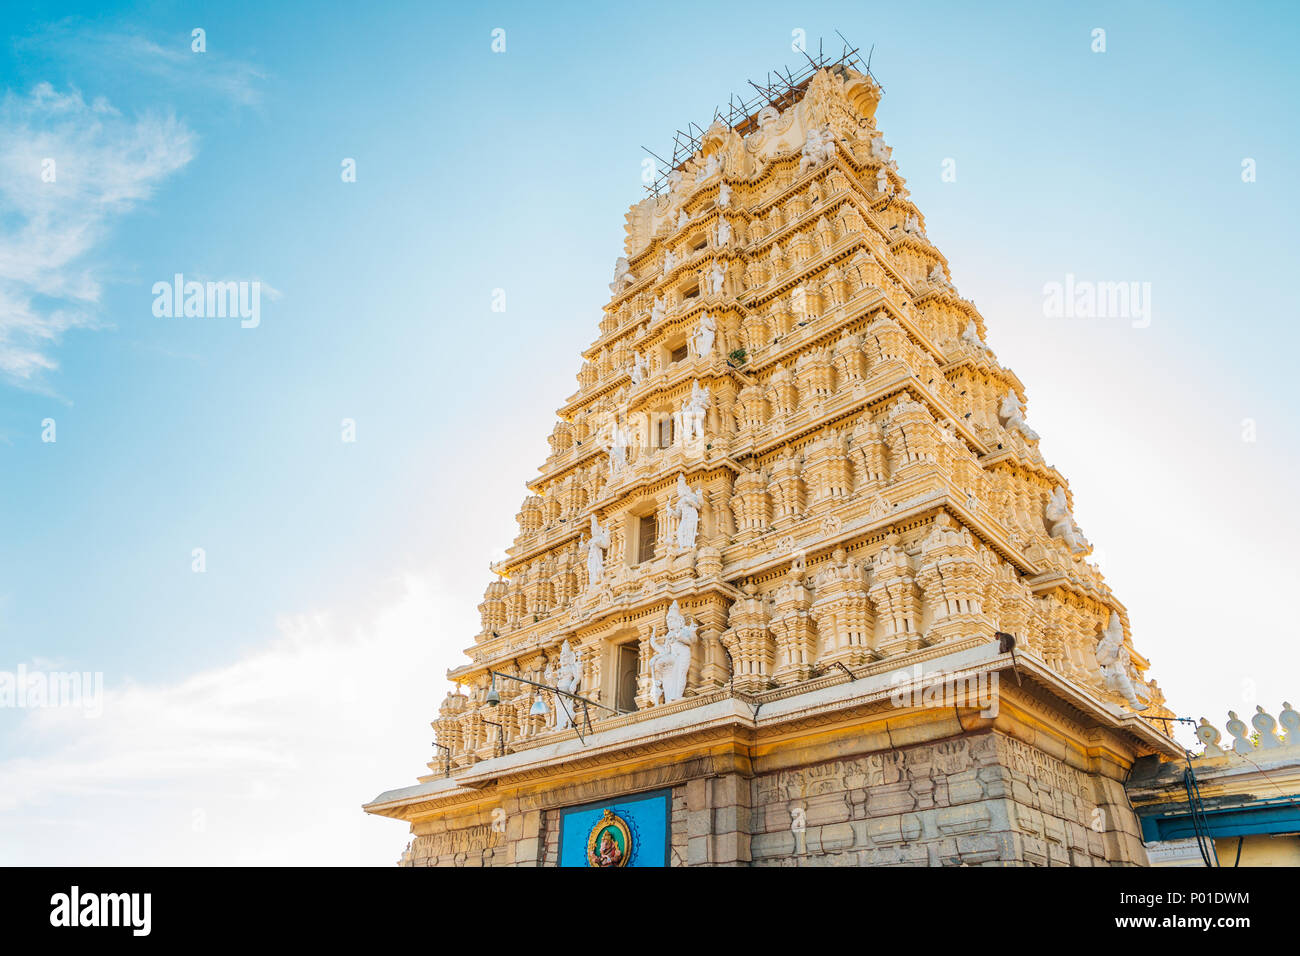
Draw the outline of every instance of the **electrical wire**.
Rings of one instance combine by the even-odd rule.
[[[1184,783],[1187,794],[1192,824],[1199,851],[1206,867],[1217,867],[1221,865],[1217,855],[1217,848],[1209,831],[1208,820],[1205,815],[1203,802],[1190,760],[1190,754],[1187,754],[1187,767],[1184,772]],[[1208,842],[1209,849],[1205,848]],[[1210,861],[1213,853],[1213,862]]]

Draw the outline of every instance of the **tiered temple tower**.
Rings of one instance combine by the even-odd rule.
[[[779,864],[1146,863],[1120,781],[1137,756],[1177,751],[1159,719],[1171,716],[1130,640],[1127,613],[1088,558],[1092,548],[1073,520],[1070,485],[1044,458],[1027,419],[1025,387],[990,349],[984,318],[956,289],[874,121],[881,90],[869,74],[842,63],[809,70],[784,99],[732,123],[716,120],[656,193],[633,206],[596,340],[583,352],[577,391],[561,406],[545,460],[518,514],[519,534],[481,602],[482,625],[434,722],[439,749],[419,785],[383,794],[366,809],[410,821],[415,838],[403,861],[410,864]],[[613,808],[630,828],[610,841],[584,814]]]

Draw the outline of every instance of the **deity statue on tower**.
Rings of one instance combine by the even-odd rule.
[[[559,690],[576,695],[581,683],[581,666],[579,658],[566,639],[561,646],[558,667],[548,666],[546,676]],[[572,726],[574,704],[573,700],[556,694],[556,729],[561,730]]]
[[[696,356],[701,358],[706,357],[712,352],[716,331],[716,322],[709,313],[705,312],[701,316],[698,328],[691,338],[691,344]]]
[[[632,367],[630,371],[630,378],[633,385],[640,385],[648,372],[648,366],[641,352],[637,350],[634,354],[634,359]]]
[[[593,512],[590,518],[590,537],[586,544],[588,577],[589,587],[594,589],[598,586],[603,574],[604,551],[610,546],[609,532],[599,524],[597,517]]]
[[[691,395],[683,401],[680,416],[686,442],[697,441],[702,441],[705,434],[705,420],[710,401],[709,388],[701,386],[698,380],[693,382]]]
[[[629,431],[617,423],[615,423],[612,430],[609,454],[610,478],[614,479],[618,477],[627,464],[627,458],[626,454],[631,438]]]
[[[692,647],[695,641],[698,624],[693,623],[688,625],[675,599],[667,614],[667,629],[663,638],[656,635],[657,628],[653,629],[649,638],[650,644],[654,651],[649,664],[652,681],[651,688],[651,704],[675,702],[683,697],[691,661]]]
[[[699,525],[699,510],[702,505],[702,496],[687,484],[684,474],[679,474],[677,481],[677,498],[674,508],[674,515],[678,520],[677,530],[674,540],[675,546],[682,551],[694,548]]]

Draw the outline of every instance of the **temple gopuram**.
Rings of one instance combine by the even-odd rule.
[[[683,138],[647,196],[632,207],[596,338],[582,354],[577,389],[560,407],[545,459],[518,511],[519,532],[479,604],[481,624],[434,719],[435,751],[418,783],[378,795],[364,810],[404,821],[412,833],[403,866],[791,866],[1150,865],[1142,828],[1123,786],[1137,761],[1183,761],[1163,695],[1134,643],[1125,606],[1107,585],[1073,513],[1071,484],[1041,454],[1024,384],[991,348],[997,332],[956,288],[875,120],[883,90],[857,55],[815,60]]]

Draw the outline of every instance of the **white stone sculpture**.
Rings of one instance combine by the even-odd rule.
[[[687,624],[675,599],[667,614],[667,631],[663,637],[656,637],[657,628],[652,630],[649,640],[653,652],[649,664],[651,679],[651,702],[653,706],[661,701],[666,704],[679,700],[683,697],[691,663],[692,647],[695,641],[698,624]]]
[[[678,190],[682,183],[683,175],[680,170],[673,170],[668,175],[667,180],[668,190],[670,195]]]
[[[596,514],[592,514],[590,518],[590,536],[586,545],[587,553],[588,586],[593,589],[597,588],[603,576],[604,551],[610,546],[609,532],[599,524]]]
[[[889,179],[887,171],[883,166],[876,172],[876,189],[878,193],[885,193],[888,189],[889,183]]]
[[[697,379],[693,382],[691,395],[683,401],[680,413],[680,418],[685,442],[702,441],[705,434],[705,420],[710,401],[709,387],[702,387]]]
[[[716,245],[721,248],[727,246],[730,241],[732,230],[729,221],[724,217],[720,217],[717,226],[715,236]]]
[[[1240,719],[1235,711],[1229,711],[1225,727],[1233,738],[1232,752],[1241,756],[1248,756],[1255,747],[1248,737],[1249,730],[1245,722]]]
[[[1005,427],[1009,430],[1019,430],[1027,440],[1038,440],[1040,436],[1028,426],[1025,420],[1023,407],[1013,388],[1009,389],[1000,406],[999,414]]]
[[[702,496],[687,484],[684,474],[679,474],[677,482],[677,498],[673,512],[678,521],[674,543],[679,550],[690,550],[694,548],[699,524],[699,510],[702,505]]]
[[[691,346],[696,356],[703,358],[708,357],[712,352],[716,334],[716,320],[706,311],[701,317],[698,328],[691,338]]]
[[[913,235],[924,238],[925,234],[918,217],[914,213],[910,213],[906,218],[903,227],[906,234]]]
[[[731,190],[728,184],[724,181],[720,185],[718,194],[717,205],[722,208],[727,208],[730,206]]]
[[[837,146],[836,138],[829,126],[825,126],[822,131],[821,158],[823,162],[831,161],[835,158]]]
[[[609,451],[610,479],[616,479],[627,464],[626,452],[630,441],[630,436],[627,430],[616,423],[613,427]]]
[[[953,288],[939,265],[935,264],[929,274],[929,280],[931,283],[950,290]]]
[[[718,295],[723,292],[725,285],[725,279],[727,271],[727,264],[714,261],[708,273],[709,292],[713,295]]]
[[[665,251],[663,262],[663,273],[666,277],[670,273],[677,263],[677,260],[672,250],[670,249]]]
[[[820,129],[813,127],[808,130],[801,152],[799,171],[800,175],[812,168],[834,158],[836,149],[835,138],[828,128]]]
[[[987,346],[980,338],[975,320],[971,319],[961,335],[961,340],[966,343],[985,351],[989,350]]]
[[[717,174],[721,171],[721,163],[717,154],[713,153],[706,157],[701,180],[706,180]]]
[[[1289,702],[1284,701],[1283,708],[1276,719],[1261,706],[1256,705],[1256,714],[1251,718],[1250,725],[1254,727],[1256,734],[1252,740],[1250,728],[1234,711],[1229,711],[1225,727],[1233,738],[1232,747],[1226,751],[1218,745],[1221,738],[1220,732],[1203,717],[1195,733],[1205,746],[1204,757],[1223,757],[1233,754],[1249,759],[1256,750],[1293,750],[1300,747],[1300,715]],[[1285,730],[1285,738],[1280,738],[1276,732],[1279,722]]]
[[[1148,705],[1141,700],[1130,673],[1131,665],[1131,654],[1125,646],[1122,621],[1117,613],[1112,610],[1108,624],[1096,648],[1096,658],[1107,688],[1121,694],[1134,711],[1146,710]],[[1149,690],[1143,683],[1141,688],[1149,698]]]
[[[1069,508],[1065,489],[1061,486],[1057,486],[1046,506],[1045,513],[1050,529],[1050,535],[1063,540],[1072,552],[1078,553],[1087,550],[1090,545],[1076,525]]]
[[[651,324],[657,323],[662,320],[665,314],[665,299],[661,296],[656,296],[653,301],[650,319]]]
[[[628,259],[624,257],[619,257],[616,262],[614,278],[609,287],[612,293],[617,294],[624,288],[635,283],[635,277],[630,268]]]
[[[634,354],[634,361],[630,373],[630,378],[633,385],[639,385],[644,379],[649,370],[646,362],[641,352],[637,350]]]
[[[890,162],[890,157],[893,150],[885,144],[883,136],[877,135],[871,139],[870,154],[871,158],[886,163]]]
[[[560,690],[570,694],[577,694],[581,683],[581,665],[577,654],[566,639],[561,646],[558,669],[547,668],[547,675],[550,682]],[[562,730],[572,726],[576,702],[569,698],[556,694],[556,720],[555,729]]]
[[[821,131],[814,127],[807,130],[804,144],[802,148],[799,171],[801,175],[820,161],[821,151]]]
[[[689,224],[689,217],[685,209],[679,211],[676,223],[676,228],[679,230]]]

